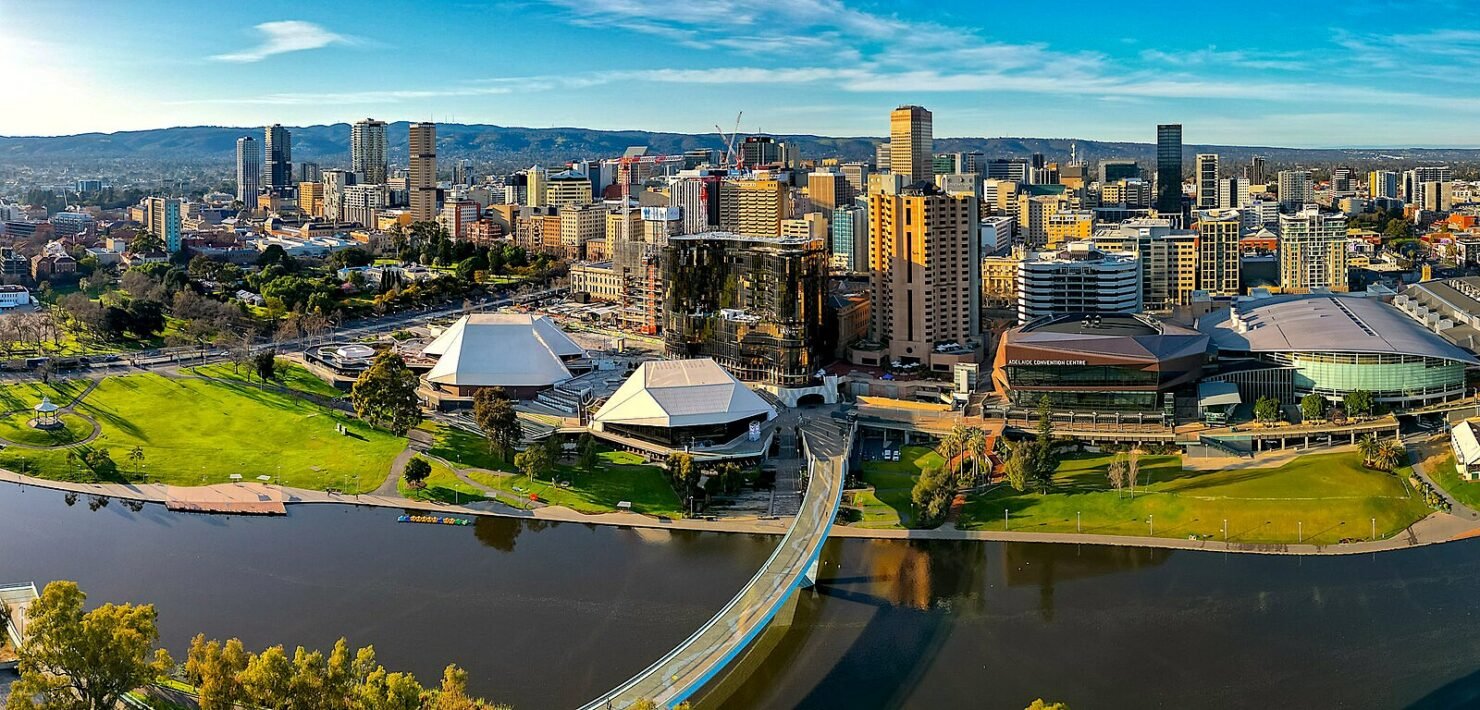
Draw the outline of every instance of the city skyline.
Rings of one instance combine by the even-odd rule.
[[[12,51],[0,62],[36,90],[34,109],[0,117],[0,135],[58,135],[190,125],[308,125],[344,122],[366,114],[399,120],[705,133],[745,110],[741,131],[849,136],[882,135],[881,112],[905,103],[928,105],[935,114],[935,136],[1024,136],[1146,141],[1148,124],[1183,123],[1187,142],[1302,147],[1480,145],[1468,119],[1480,113],[1480,94],[1452,69],[1480,56],[1480,10],[1445,3],[1446,25],[1435,28],[1424,12],[1394,13],[1389,2],[1350,2],[1333,11],[1301,7],[1203,8],[1191,34],[1185,16],[1168,13],[1114,13],[1094,7],[1071,8],[1083,21],[1046,25],[1031,8],[982,8],[952,3],[890,10],[879,4],[817,0],[770,7],[742,2],[644,6],[619,0],[420,6],[365,2],[355,14],[276,1],[214,8],[209,25],[187,24],[190,16],[164,0],[86,7],[94,22],[117,27],[149,17],[173,42],[138,53],[128,32],[106,33],[77,43],[71,33],[80,3],[6,4],[0,39]],[[79,109],[78,95],[86,95],[103,110]]]

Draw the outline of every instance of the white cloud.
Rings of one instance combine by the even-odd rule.
[[[275,55],[320,48],[332,45],[344,45],[357,43],[355,39],[334,33],[314,23],[294,20],[259,23],[255,28],[262,36],[262,41],[258,46],[241,51],[211,56],[212,60],[239,63],[257,62]]]

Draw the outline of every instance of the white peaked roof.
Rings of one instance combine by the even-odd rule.
[[[728,423],[762,414],[768,419],[777,416],[773,407],[711,359],[697,359],[645,362],[624,382],[594,416],[597,422],[646,426],[679,427]]]
[[[426,378],[433,383],[464,386],[507,386],[511,387],[550,386],[572,378],[562,359],[584,355],[586,351],[545,317],[536,315],[500,314],[475,314],[462,317],[423,349],[423,355],[439,358]]]

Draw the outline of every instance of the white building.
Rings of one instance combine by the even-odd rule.
[[[1018,271],[1018,321],[1023,324],[1040,317],[1084,313],[1135,313],[1142,310],[1142,281],[1141,266],[1136,255],[1130,252],[1104,252],[1094,248],[1089,242],[1072,242],[1064,250],[1031,252],[1023,261]]]

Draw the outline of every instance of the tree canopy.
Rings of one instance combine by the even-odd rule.
[[[351,390],[351,399],[357,416],[369,423],[397,434],[404,434],[419,422],[421,417],[420,404],[417,395],[417,377],[406,366],[403,360],[392,352],[387,351],[378,356],[372,364],[357,379]]]

